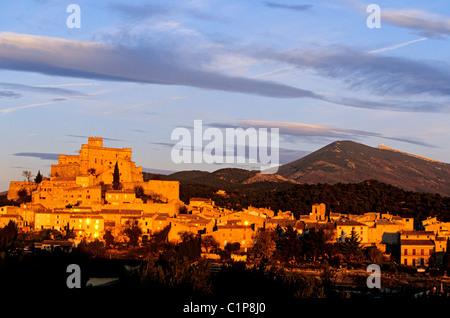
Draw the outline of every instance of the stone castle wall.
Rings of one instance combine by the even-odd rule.
[[[134,190],[135,186],[142,186],[145,194],[149,195],[154,194],[159,194],[169,202],[173,200],[179,201],[179,181],[149,180],[148,182],[140,182],[126,183],[122,183],[124,189],[130,190]]]
[[[19,198],[17,192],[22,189],[26,189],[28,194],[31,195],[33,191],[37,189],[37,184],[34,182],[11,181],[7,197],[8,200],[15,200]]]
[[[135,162],[131,161],[131,156],[132,152],[131,148],[109,148],[103,147],[103,139],[100,137],[90,137],[87,144],[82,145],[78,156],[60,155],[58,158],[58,165],[51,165],[51,177],[75,177],[81,175],[94,174],[97,178],[98,183],[102,181],[107,184],[111,184],[113,180],[113,174],[116,162],[118,163],[121,182],[139,182],[143,181],[142,171],[142,167],[136,167]]]

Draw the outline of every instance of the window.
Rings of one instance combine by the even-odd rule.
[[[412,249],[412,255],[416,255],[416,249]]]
[[[404,251],[404,255],[408,255],[407,250],[405,247]]]
[[[421,254],[419,255],[424,255],[424,249],[421,249]]]

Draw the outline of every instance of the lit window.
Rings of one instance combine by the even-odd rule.
[[[86,222],[87,223],[89,224],[90,223],[90,219],[87,219]]]

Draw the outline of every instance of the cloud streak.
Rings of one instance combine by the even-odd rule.
[[[25,157],[30,157],[37,158],[43,160],[49,160],[53,161],[58,160],[58,158],[59,154],[53,153],[47,153],[29,152],[20,152],[22,153],[17,153],[13,154],[14,156]]]
[[[57,38],[9,33],[0,33],[0,68],[12,70],[36,72],[43,74],[104,80],[171,85],[182,85],[200,88],[281,98],[312,98],[321,99],[320,96],[311,91],[272,82],[233,76],[228,76],[189,67],[180,63],[183,59],[173,53],[160,51],[158,48],[148,47],[128,48],[98,43],[66,40]]]
[[[72,41],[59,38],[9,33],[0,33],[0,68],[12,70],[34,72],[50,75],[91,79],[167,85],[180,85],[204,89],[256,95],[275,98],[309,98],[344,106],[374,109],[415,112],[449,112],[450,108],[449,103],[439,103],[428,100],[404,103],[398,96],[402,95],[406,96],[424,94],[432,94],[446,97],[450,96],[450,73],[441,64],[439,68],[428,63],[368,53],[345,47],[333,47],[287,51],[277,51],[269,49],[241,48],[239,55],[255,58],[260,62],[269,60],[290,65],[272,72],[294,68],[305,70],[312,69],[322,76],[343,82],[352,90],[368,90],[378,95],[383,94],[383,99],[369,100],[320,93],[309,90],[257,78],[273,73],[269,72],[253,78],[225,75],[217,72],[203,69],[196,54],[192,55],[168,48],[141,46],[126,47],[94,42]],[[64,95],[74,95],[78,92],[59,87],[21,87],[25,89],[54,92]],[[212,50],[204,53],[205,60],[220,52]],[[129,106],[134,109],[144,104]],[[35,107],[30,105],[21,108]]]
[[[251,127],[258,128],[278,128],[280,135],[286,135],[295,137],[310,138],[323,138],[340,139],[365,138],[372,137],[392,140],[433,148],[437,148],[434,145],[418,140],[406,137],[397,137],[385,136],[379,133],[361,130],[334,127],[332,126],[308,124],[291,122],[276,122],[249,120],[240,120],[235,124],[231,124],[232,127],[238,127],[247,128]],[[209,126],[216,127],[230,127],[230,125],[225,123],[213,123]]]
[[[1,109],[0,108],[0,113],[4,114],[8,114],[13,112],[19,110],[30,108],[38,107],[48,105],[54,104],[58,101],[54,101],[52,102],[36,103],[25,105],[12,107]]]
[[[429,39],[425,37],[423,37],[418,39],[417,39],[402,43],[379,49],[368,52],[369,53],[375,54],[376,53],[380,53],[397,49],[411,44],[423,41]]]
[[[264,1],[264,5],[271,8],[280,9],[284,9],[296,11],[305,11],[310,9],[314,6],[308,4],[296,5],[284,4],[267,1]]]
[[[352,48],[340,46],[333,46],[320,48],[287,51],[261,50],[248,49],[245,53],[264,60],[271,60],[285,63],[303,69],[307,68],[316,72],[321,76],[342,82],[351,90],[366,90],[376,94],[388,97],[401,95],[406,96],[428,94],[437,96],[450,97],[450,66],[444,63],[437,65],[430,62],[420,61],[397,57],[373,54]],[[448,103],[434,104],[428,101],[421,102],[417,100],[414,104],[395,105],[389,102],[373,102],[372,104],[348,98],[335,99],[323,97],[332,102],[358,107],[379,108],[387,108],[416,111],[449,111]]]

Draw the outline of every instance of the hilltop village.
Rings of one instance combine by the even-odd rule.
[[[104,147],[102,137],[89,137],[88,143],[82,145],[78,155],[59,155],[57,164],[51,166],[50,178],[44,178],[40,183],[12,181],[8,193],[8,200],[18,200],[21,192],[31,196],[31,201],[17,206],[0,206],[0,228],[7,226],[12,220],[20,231],[28,232],[49,229],[61,231],[73,230],[74,237],[69,242],[74,246],[83,241],[104,240],[105,234],[109,233],[118,241],[127,241],[124,230],[131,227],[139,228],[139,242],[143,242],[164,229],[168,229],[167,241],[179,243],[187,232],[202,237],[211,236],[223,250],[230,243],[238,243],[239,251],[245,253],[254,246],[258,231],[265,229],[276,229],[284,231],[290,227],[302,235],[313,229],[321,229],[328,233],[329,242],[344,242],[347,238],[357,235],[362,246],[374,246],[387,255],[394,249],[400,250],[402,266],[425,266],[433,253],[446,253],[450,223],[443,223],[432,217],[422,222],[422,231],[417,231],[412,218],[404,218],[386,213],[368,212],[362,215],[330,213],[324,204],[314,204],[309,214],[305,214],[296,219],[290,211],[274,211],[269,208],[248,207],[239,212],[216,206],[214,201],[206,198],[192,198],[186,203],[179,200],[179,181],[150,180],[144,183],[142,167],[137,167],[132,160],[132,151],[129,147],[121,149]],[[42,243],[35,245],[45,248]],[[47,246],[54,244],[47,241]]]

